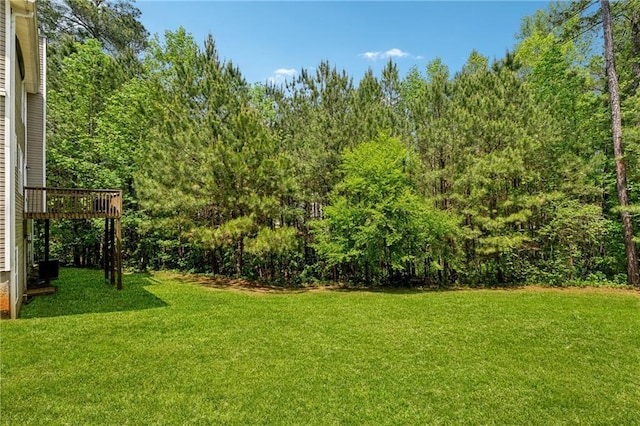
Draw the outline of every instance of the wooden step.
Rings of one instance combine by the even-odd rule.
[[[50,287],[44,287],[28,289],[24,292],[27,296],[31,296],[46,295],[55,293],[57,290],[57,288],[53,286],[48,286]]]

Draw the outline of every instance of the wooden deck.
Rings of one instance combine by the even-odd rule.
[[[122,190],[53,188],[35,187],[24,187],[24,204],[23,215],[24,219],[34,219],[45,220],[45,261],[49,261],[49,221],[63,219],[86,219],[105,218],[105,232],[103,242],[105,279],[110,280],[111,284],[115,284],[117,279],[117,288],[122,290],[122,232],[121,228],[122,206]]]
[[[24,219],[65,219],[120,218],[122,214],[122,190],[104,190],[52,188],[25,187],[24,210]]]

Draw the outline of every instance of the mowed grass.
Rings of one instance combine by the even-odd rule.
[[[23,320],[1,322],[1,423],[14,425],[77,424],[466,424],[637,424],[640,420],[640,293],[632,291],[592,290],[490,290],[427,292],[382,292],[329,290],[268,292],[209,288],[167,274],[126,276],[122,293],[103,283],[99,271],[62,270],[58,295],[39,298],[23,309]]]

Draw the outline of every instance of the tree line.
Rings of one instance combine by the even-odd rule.
[[[439,58],[402,76],[392,60],[378,77],[370,70],[358,80],[326,61],[281,84],[249,84],[234,63],[220,59],[212,35],[199,44],[184,28],[150,38],[139,21],[139,13],[129,1],[46,0],[41,8],[40,29],[48,35],[48,186],[124,189],[125,213],[123,220],[125,264],[134,269],[176,269],[290,283],[330,280],[371,284],[437,285],[527,282],[626,281],[625,250],[616,186],[616,174],[599,12],[591,13],[592,2],[557,3],[524,19],[513,50],[493,62],[474,50],[461,70],[453,74]],[[620,93],[630,207],[625,208],[637,228],[640,170],[640,3],[629,0],[612,4],[612,27]],[[92,266],[101,263],[102,224],[98,221],[63,221],[53,225],[52,252],[65,263]]]

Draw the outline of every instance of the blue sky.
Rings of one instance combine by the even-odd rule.
[[[138,0],[135,4],[142,12],[141,21],[152,35],[183,26],[201,43],[209,32],[213,34],[221,58],[233,61],[250,83],[289,78],[304,68],[312,69],[322,60],[327,60],[340,69],[344,68],[357,83],[370,66],[378,76],[389,57],[398,64],[402,76],[414,65],[422,72],[430,60],[440,57],[453,73],[460,69],[474,48],[491,59],[502,57],[507,49],[512,47],[523,17],[547,6],[548,1],[476,1],[346,2],[330,1],[250,2]]]

